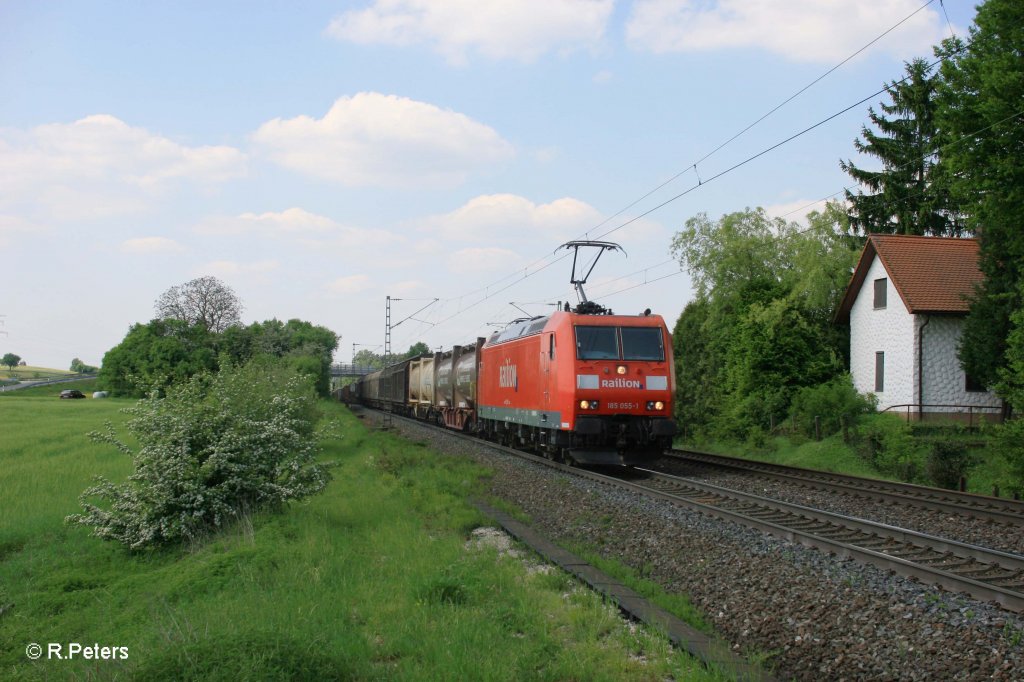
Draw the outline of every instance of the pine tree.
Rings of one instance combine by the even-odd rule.
[[[859,168],[850,161],[840,161],[840,167],[870,193],[846,191],[851,227],[862,232],[957,236],[963,230],[957,212],[951,209],[948,183],[935,153],[938,131],[936,123],[936,78],[926,60],[918,59],[906,64],[907,77],[885,87],[892,103],[880,103],[881,114],[869,107],[869,119],[878,132],[862,126],[862,138],[854,141],[856,151],[881,159],[883,170],[871,171]]]
[[[938,122],[949,139],[942,159],[950,174],[953,192],[967,217],[967,226],[980,237],[980,267],[986,278],[972,303],[960,347],[960,357],[968,374],[991,387],[1010,366],[1007,361],[1007,339],[1011,329],[1011,318],[1024,307],[1024,58],[1024,4],[1018,0],[988,0],[979,6],[968,45],[951,38],[937,52],[946,57],[938,94]]]

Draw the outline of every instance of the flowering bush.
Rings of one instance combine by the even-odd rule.
[[[110,443],[133,458],[135,471],[120,485],[101,477],[79,498],[85,513],[68,516],[66,522],[92,526],[94,536],[116,540],[134,549],[195,539],[251,510],[281,507],[289,501],[302,499],[322,491],[330,480],[329,465],[316,460],[320,445],[315,427],[318,416],[311,382],[275,363],[260,362],[241,367],[228,367],[215,374],[201,374],[168,389],[163,396],[156,390],[125,411],[132,415],[126,428],[139,439],[136,452],[117,437],[109,423],[104,433],[92,432],[90,438]],[[93,497],[108,501],[108,509],[89,502]]]

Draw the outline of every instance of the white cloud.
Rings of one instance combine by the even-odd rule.
[[[351,260],[398,246],[406,242],[403,237],[387,230],[374,228],[361,228],[344,225],[326,216],[315,214],[300,208],[294,207],[280,212],[246,213],[235,216],[216,216],[205,219],[193,228],[199,235],[241,237],[248,239],[255,237],[281,239],[312,251],[337,253],[339,258]]]
[[[216,260],[203,265],[194,271],[197,276],[212,276],[226,278],[234,276],[247,275],[261,276],[279,269],[280,265],[277,260],[267,260],[244,263],[226,260]]]
[[[442,55],[451,63],[464,64],[470,51],[492,59],[511,59],[529,63],[550,50],[565,53],[580,49],[593,49],[600,45],[614,5],[614,0],[445,0],[374,0],[373,4],[365,9],[347,11],[333,20],[325,31],[330,37],[358,44],[380,44],[396,46],[426,45]]]
[[[275,119],[263,124],[254,135],[255,142],[277,163],[310,176],[351,186],[377,186],[450,187],[460,185],[470,173],[484,170],[508,160],[514,155],[513,147],[491,128],[462,114],[411,99],[368,92],[338,99],[324,117],[319,119],[303,116],[285,120]]]
[[[42,233],[46,231],[45,227],[20,217],[11,215],[0,215],[0,247],[6,248],[12,244],[17,240],[29,235]]]
[[[143,238],[134,238],[123,241],[121,245],[121,251],[126,253],[149,254],[174,253],[183,251],[184,249],[179,243],[171,239],[162,237],[145,237]]]
[[[824,208],[825,202],[823,201],[817,203],[812,199],[799,199],[793,201],[765,206],[764,209],[767,215],[772,218],[782,218],[787,222],[797,222],[803,225],[807,225],[806,215],[815,209],[819,211]]]
[[[795,61],[830,62],[842,60],[920,7],[920,0],[892,0],[882,3],[852,3],[841,0],[710,0],[636,0],[626,28],[627,43],[634,49],[658,53],[703,51],[734,48],[761,48]],[[870,49],[874,52],[885,51],[901,59],[926,52],[943,37],[942,25],[936,12],[929,8],[918,13]]]
[[[41,232],[47,228],[21,217],[12,215],[0,215],[0,234],[19,232]]]
[[[295,207],[279,212],[266,212],[258,214],[250,212],[231,217],[221,216],[208,218],[195,227],[195,231],[204,234],[214,234],[231,235],[246,234],[256,231],[267,234],[280,234],[325,233],[341,229],[340,225],[330,218],[312,213],[300,208]]]
[[[329,283],[326,288],[332,294],[354,294],[365,290],[370,287],[370,279],[367,275],[361,274],[357,274],[338,278]]]
[[[566,239],[592,227],[601,221],[601,215],[597,210],[584,202],[571,198],[561,198],[546,204],[537,204],[521,196],[510,194],[495,194],[475,197],[462,206],[447,214],[429,217],[422,222],[425,230],[453,240],[492,241],[496,238],[518,239],[525,233],[543,233],[547,239]]]
[[[513,270],[521,263],[522,259],[516,252],[508,249],[493,247],[475,248],[471,247],[456,251],[448,257],[447,264],[449,271],[457,273],[472,272],[493,272]]]
[[[420,292],[424,289],[424,283],[419,280],[405,280],[388,285],[388,289],[395,295],[401,296],[410,294]]]
[[[450,213],[428,217],[419,223],[422,229],[436,236],[452,241],[521,244],[525,238],[531,242],[531,251],[542,255],[544,248],[553,250],[566,240],[581,238],[599,239],[600,235],[627,221],[629,216],[623,216],[615,221],[604,222],[604,216],[593,206],[574,198],[564,197],[545,204],[537,204],[521,196],[511,194],[479,195]],[[660,224],[646,219],[631,222],[606,238],[621,241],[629,251],[628,243],[666,239],[666,232]]]
[[[276,231],[289,232],[324,232],[336,229],[337,223],[326,217],[314,214],[294,206],[282,212],[266,212],[259,214],[248,212],[239,216],[239,220],[247,222],[257,226],[264,225]]]
[[[59,123],[46,124],[24,131],[8,128],[0,130],[0,205],[17,207],[20,213],[64,220],[114,215],[143,209],[175,182],[188,182],[204,185],[222,182],[245,174],[246,156],[237,149],[225,146],[187,146],[126,123],[110,115],[92,115],[69,124]]]

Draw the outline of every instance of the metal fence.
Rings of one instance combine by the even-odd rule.
[[[907,421],[953,421],[966,423],[970,429],[981,424],[981,420],[1001,423],[1005,417],[1003,406],[988,406],[949,404],[899,404],[886,407],[882,412],[890,412],[903,415]]]

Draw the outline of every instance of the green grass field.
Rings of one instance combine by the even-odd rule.
[[[560,573],[529,573],[520,561],[466,546],[469,530],[487,522],[467,502],[488,472],[477,466],[366,428],[342,406],[324,402],[326,417],[338,423],[341,437],[327,443],[325,457],[340,462],[326,493],[279,515],[257,514],[195,547],[135,554],[89,536],[87,528],[64,526],[63,516],[78,510],[77,496],[98,472],[119,481],[131,471],[129,459],[108,446],[93,443],[83,435],[107,422],[124,423],[120,408],[131,403],[115,399],[62,401],[50,397],[7,397],[0,400],[4,436],[0,447],[0,615],[0,679],[260,680],[265,679],[538,679],[717,679],[654,633],[626,627],[613,608]],[[50,644],[127,647],[127,660],[45,660]],[[33,642],[43,645],[43,660],[29,661],[25,648]]]

